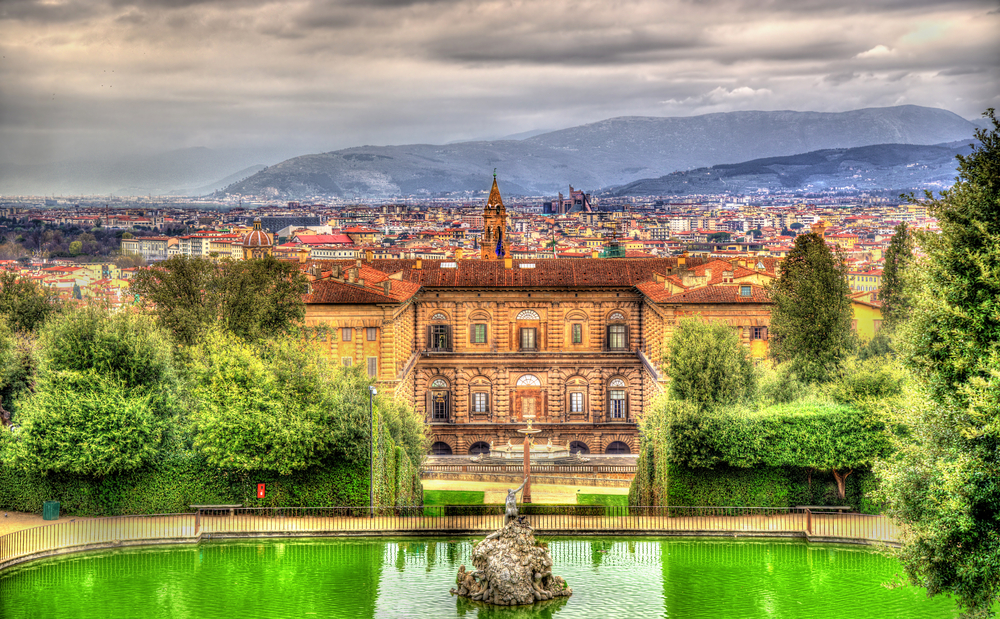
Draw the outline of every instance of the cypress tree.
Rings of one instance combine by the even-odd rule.
[[[851,345],[852,310],[849,298],[850,289],[847,280],[845,263],[839,254],[835,255],[828,249],[822,237],[815,233],[797,236],[793,248],[781,265],[778,279],[769,287],[773,303],[770,327],[772,338],[770,353],[777,361],[791,361],[793,371],[807,381],[824,381],[832,377]]]

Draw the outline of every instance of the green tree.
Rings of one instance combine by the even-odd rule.
[[[217,263],[207,259],[175,256],[150,268],[140,270],[132,281],[131,290],[140,296],[143,303],[175,337],[183,345],[192,345],[212,326],[218,324],[228,331],[244,339],[256,340],[289,332],[304,318],[305,310],[301,297],[307,281],[296,265],[280,262],[272,258],[236,262],[227,260]]]
[[[835,255],[827,248],[823,238],[813,232],[797,236],[792,249],[781,265],[779,276],[768,288],[773,302],[770,329],[772,337],[769,354],[779,361],[789,361],[795,373],[806,381],[824,381],[832,377],[852,344],[852,311],[844,261],[840,255]]]
[[[267,471],[288,474],[335,460],[366,464],[369,456],[369,380],[358,368],[348,369],[328,364],[315,348],[298,338],[286,337],[254,345],[227,334],[220,329],[212,329],[200,347],[193,366],[194,444],[213,466],[251,471]],[[411,410],[380,396],[375,401],[375,415],[389,430],[392,437],[407,453],[413,463],[418,463],[425,447],[421,424]]]
[[[716,232],[708,235],[707,240],[710,243],[724,243],[729,241],[731,236],[730,232]]]
[[[0,276],[0,317],[7,322],[12,331],[33,331],[59,310],[61,305],[55,292],[50,288],[39,284],[26,277],[22,277],[10,271],[1,271]]]
[[[879,293],[879,297],[882,304],[882,315],[887,326],[895,324],[906,316],[909,309],[904,287],[903,274],[906,269],[913,259],[913,237],[905,223],[900,223],[895,229],[885,256],[884,265]]]
[[[939,221],[940,234],[920,234],[917,239],[926,256],[914,265],[915,284],[909,318],[901,327],[900,352],[926,390],[927,398],[914,397],[900,412],[900,420],[910,428],[910,435],[900,443],[897,456],[880,467],[881,491],[892,516],[903,525],[903,544],[899,555],[911,582],[927,588],[929,594],[954,594],[968,617],[987,617],[1000,599],[1000,310],[1000,124],[991,108],[986,114],[993,128],[975,132],[979,142],[968,156],[958,156],[959,172],[954,185],[935,198],[927,192],[928,210]]]
[[[675,398],[689,401],[700,406],[711,406],[734,403],[753,396],[755,392],[755,371],[747,347],[743,346],[736,332],[723,322],[707,322],[698,318],[687,318],[681,320],[669,343],[666,361],[670,378],[670,392]]]
[[[74,255],[78,255],[82,253],[83,249],[83,243],[78,240],[71,242],[69,246],[69,252]]]
[[[175,424],[177,379],[174,373],[171,342],[149,317],[127,312],[111,314],[94,306],[68,312],[45,325],[39,333],[38,352],[39,363],[35,389],[20,408],[18,419],[21,428],[12,447],[14,464],[29,470],[100,476],[131,470],[150,462],[163,448]]]

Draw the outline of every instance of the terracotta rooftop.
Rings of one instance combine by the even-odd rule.
[[[695,304],[704,303],[770,303],[770,299],[763,287],[750,284],[751,296],[741,296],[740,291],[741,287],[749,284],[723,285],[714,285],[695,288],[674,294],[664,288],[663,284],[652,282],[644,282],[636,287],[653,302],[666,304],[685,303]]]
[[[416,268],[416,260],[377,259],[367,263],[379,271],[391,274],[400,273],[403,280],[419,284],[427,288],[444,287],[502,287],[519,288],[542,287],[631,287],[640,282],[651,280],[654,272],[662,273],[677,264],[677,258],[615,259],[513,259],[511,268],[506,268],[503,260],[422,260],[420,269]],[[700,259],[688,258],[688,264],[700,264]],[[349,260],[341,264],[352,264]]]

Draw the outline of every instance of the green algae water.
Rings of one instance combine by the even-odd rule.
[[[897,561],[861,547],[807,544],[803,541],[781,541],[662,538],[547,539],[557,574],[565,577],[574,592],[571,598],[527,607],[503,608],[487,607],[449,595],[459,565],[468,564],[473,540],[323,538],[207,541],[197,545],[138,548],[82,553],[34,562],[0,572],[0,616],[4,619],[40,618],[195,619],[226,616],[242,619],[404,617],[508,619],[549,618],[758,618],[940,618],[957,616],[953,601],[946,598],[926,599],[923,589],[886,587],[901,571]]]

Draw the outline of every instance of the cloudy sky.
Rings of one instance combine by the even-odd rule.
[[[589,0],[487,1],[465,0],[305,0],[294,2],[223,0],[0,0],[0,161],[35,162],[199,146],[250,149],[272,159],[366,144],[434,143],[501,136],[538,129],[555,129],[622,115],[684,116],[734,110],[842,111],[861,107],[912,104],[945,108],[971,119],[990,106],[1000,108],[1000,3],[993,1],[859,0]]]

